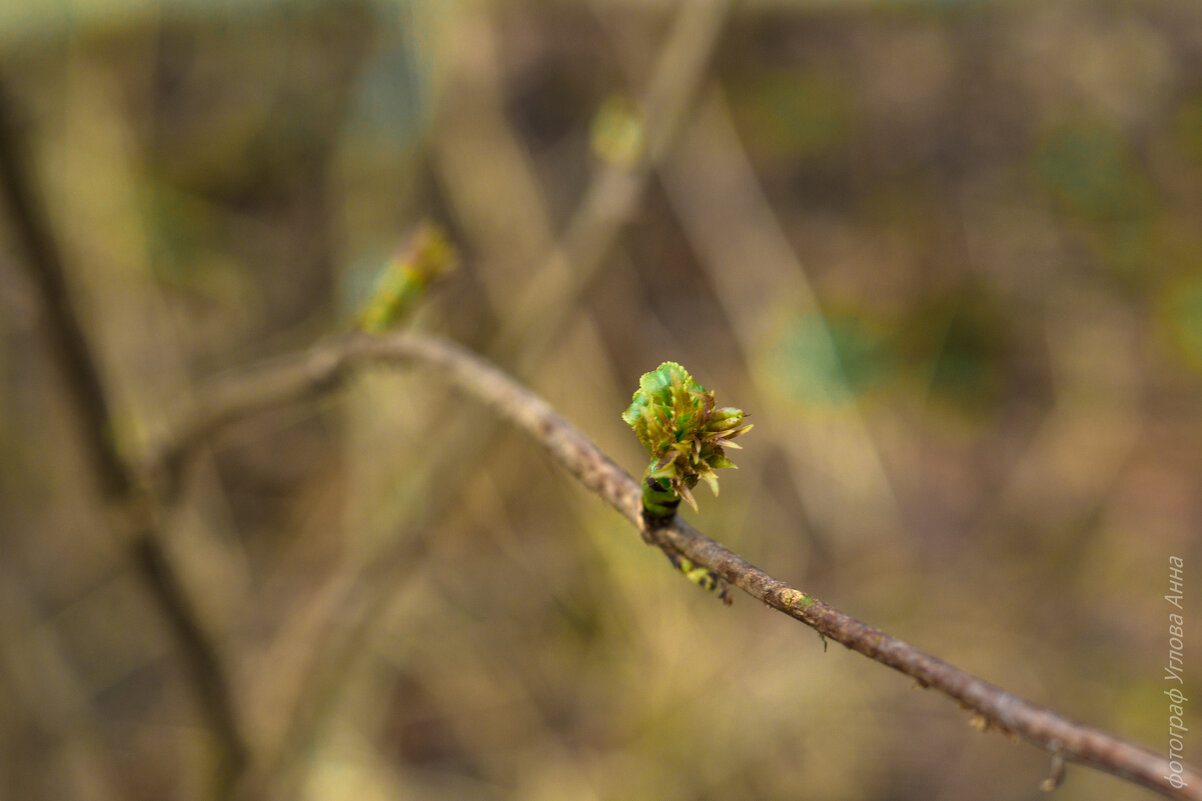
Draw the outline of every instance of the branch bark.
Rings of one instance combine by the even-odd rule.
[[[1168,798],[1202,801],[1202,774],[1189,767],[1179,774],[1183,786],[1177,787],[1166,778],[1172,775],[1168,758],[1107,732],[1076,721],[1014,695],[849,615],[774,577],[677,518],[667,527],[648,531],[641,516],[639,484],[543,400],[520,385],[494,365],[456,344],[418,334],[399,334],[376,338],[357,334],[326,342],[300,357],[284,360],[227,379],[209,393],[196,420],[183,426],[183,442],[197,442],[247,414],[292,400],[318,395],[338,385],[352,369],[373,365],[405,365],[414,363],[437,368],[443,377],[534,438],[570,473],[663,549],[678,552],[773,608],[809,626],[826,637],[910,677],[926,688],[933,688],[974,712],[983,727],[1017,735],[1060,759],[1088,766],[1153,790]],[[175,454],[177,463],[186,450],[168,442],[159,454]]]

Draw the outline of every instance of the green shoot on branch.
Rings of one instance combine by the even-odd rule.
[[[621,417],[631,427],[652,458],[644,474],[642,500],[644,518],[652,525],[662,525],[673,517],[682,498],[696,510],[697,506],[691,490],[703,480],[715,495],[719,494],[716,469],[737,467],[726,457],[725,448],[741,448],[731,440],[753,428],[743,423],[744,411],[730,407],[717,407],[712,393],[697,383],[679,363],[665,361],[656,370],[643,374],[630,406]]]
[[[458,261],[457,253],[442,230],[430,223],[423,223],[381,271],[367,302],[361,310],[356,320],[357,327],[367,333],[382,333],[395,327],[411,312],[430,285],[457,267]]]

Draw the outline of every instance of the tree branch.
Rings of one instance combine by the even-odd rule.
[[[670,526],[647,532],[641,514],[639,485],[547,403],[489,362],[456,344],[418,334],[398,334],[377,338],[355,334],[321,344],[308,353],[226,379],[209,393],[197,420],[180,428],[186,441],[212,435],[241,416],[332,389],[353,368],[375,365],[404,365],[414,362],[439,369],[440,374],[537,440],[571,474],[664,549],[678,552],[773,608],[809,626],[826,637],[915,679],[923,687],[933,688],[975,712],[983,726],[1016,735],[1062,759],[1086,765],[1176,799],[1202,799],[1202,775],[1189,767],[1179,774],[1183,787],[1171,785],[1169,760],[1160,754],[1022,699],[844,613],[770,575],[677,518]],[[168,444],[160,453],[181,453],[179,446]]]

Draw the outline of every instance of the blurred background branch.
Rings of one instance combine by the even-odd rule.
[[[253,765],[238,790],[308,798],[796,798],[927,798],[1025,794],[1048,773],[1044,755],[964,735],[964,715],[840,648],[824,654],[811,637],[779,637],[776,620],[742,604],[721,615],[523,438],[450,399],[446,382],[406,371],[363,374],[332,404],[323,385],[285,408],[177,429],[214,409],[208,378],[299,351],[346,327],[401,233],[432,219],[462,251],[463,267],[419,308],[412,323],[486,355],[588,430],[601,449],[632,470],[646,459],[619,418],[639,375],[667,359],[687,364],[700,382],[751,413],[759,437],[704,515],[732,549],[994,683],[1162,751],[1165,559],[1182,557],[1190,582],[1201,562],[1202,390],[1202,97],[1191,65],[1202,63],[1202,9],[1190,3],[810,2],[548,4],[395,0],[108,3],[17,1],[0,6],[0,56],[61,268],[105,398],[114,454],[131,473],[178,476],[178,486],[151,481],[153,530],[223,664]],[[0,596],[0,773],[21,798],[198,796],[211,785],[213,739],[169,628],[146,600],[143,573],[120,542],[81,533],[127,526],[99,494],[90,436],[40,332],[42,297],[24,273],[27,248],[11,213],[0,224],[0,534],[8,586]],[[1141,799],[1146,791],[1071,770],[1059,797]],[[186,471],[156,447],[185,441]]]
[[[125,460],[101,375],[71,298],[55,238],[37,195],[27,146],[21,139],[21,127],[4,82],[0,79],[0,185],[14,232],[24,251],[22,261],[41,301],[42,328],[78,422],[77,429],[105,508],[97,515],[98,525],[84,536],[107,536],[122,547],[128,547],[138,573],[175,638],[202,714],[210,725],[219,756],[213,773],[218,794],[224,795],[235,782],[249,755],[237,719],[237,706],[225,667],[202,623],[177,570],[159,540],[152,499],[145,491],[144,481]]]

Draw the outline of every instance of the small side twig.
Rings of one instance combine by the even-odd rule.
[[[1107,732],[1078,722],[1012,694],[849,615],[772,576],[680,520],[650,530],[643,521],[640,485],[546,403],[489,362],[457,345],[427,336],[400,334],[377,338],[355,335],[325,343],[307,355],[232,379],[213,399],[240,397],[241,409],[265,409],[267,404],[246,404],[248,390],[257,386],[271,389],[273,401],[306,396],[334,385],[351,368],[369,365],[398,365],[417,363],[438,368],[441,375],[538,441],[565,469],[662,548],[679,553],[771,607],[811,627],[822,636],[915,679],[920,686],[931,688],[959,702],[983,721],[983,727],[1012,733],[1063,760],[1081,764],[1148,788],[1170,798],[1202,801],[1202,775],[1190,767],[1178,774],[1180,786],[1173,785],[1164,777],[1171,775],[1168,758]],[[204,412],[205,419],[231,422],[238,415],[215,405]]]
[[[1053,754],[1051,761],[1049,776],[1040,783],[1040,789],[1045,792],[1052,792],[1061,786],[1064,780],[1066,772],[1066,764],[1064,758],[1057,754]]]

